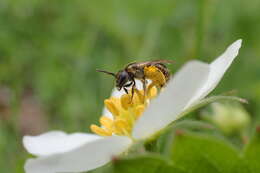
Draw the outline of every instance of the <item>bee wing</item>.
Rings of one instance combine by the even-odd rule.
[[[160,63],[165,64],[171,64],[175,62],[172,60],[154,60],[149,62],[153,63],[151,64],[156,64]]]
[[[171,60],[153,60],[149,61],[139,62],[138,64],[142,66],[148,66],[158,64],[171,64],[175,61]]]
[[[152,66],[156,64],[161,64],[165,66],[164,64],[171,64],[175,61],[171,60],[152,60],[150,61],[134,62],[130,63],[125,67],[126,69],[129,68],[135,67],[135,68],[137,67],[142,68],[146,66]]]
[[[133,64],[138,64],[142,66],[152,65],[159,64],[171,64],[175,61],[171,60],[167,60],[161,59],[163,60],[156,60],[146,61],[140,62],[130,63]]]

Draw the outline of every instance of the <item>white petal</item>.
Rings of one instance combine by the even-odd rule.
[[[225,52],[214,61],[210,64],[210,73],[207,80],[203,86],[190,102],[187,106],[190,105],[200,99],[201,99],[210,93],[217,85],[223,76],[226,71],[229,67],[235,58],[238,54],[239,50],[241,46],[242,40],[240,39],[235,42],[228,47]]]
[[[30,159],[26,162],[25,167],[26,173],[49,173],[72,172],[79,172],[91,170],[106,164],[112,159],[112,157],[122,153],[131,145],[132,141],[130,138],[121,136],[111,136],[113,137],[108,137],[96,140],[89,143],[86,143],[83,145],[70,151],[49,156],[42,157],[34,159]]]
[[[53,132],[48,132],[40,135],[38,136],[25,136],[23,139],[23,144],[27,151],[32,154],[34,155],[41,156],[45,156],[58,153],[61,153],[72,150],[86,143],[87,142],[93,141],[101,138],[102,137],[96,135],[90,134],[79,133],[67,134],[61,131],[51,131]]]
[[[148,137],[166,126],[177,118],[177,115],[181,113],[184,108],[197,91],[201,88],[208,76],[209,72],[209,65],[198,61],[191,61],[184,66],[179,72],[175,74],[174,78],[170,80],[164,91],[162,91],[160,95],[156,99],[152,101],[148,108],[136,123],[132,134],[134,138],[138,139],[142,139]]]
[[[111,96],[115,97],[119,97],[118,98],[122,96],[124,93],[125,95],[125,91],[123,89],[120,91],[118,91],[115,87],[112,91]],[[106,107],[104,107],[102,112],[102,116],[107,116],[105,117],[113,118],[113,116],[108,110]],[[136,88],[140,90],[144,89],[143,88],[142,82],[139,80],[135,80],[136,82]]]

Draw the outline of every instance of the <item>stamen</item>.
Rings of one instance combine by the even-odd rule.
[[[152,99],[156,97],[157,95],[157,88],[155,86],[151,86],[151,88],[149,84],[148,88],[149,88],[147,92],[148,94],[149,99]]]
[[[130,107],[132,102],[131,97],[129,94],[126,94],[122,95],[120,100],[121,102],[121,106],[126,110]]]
[[[112,98],[110,99],[106,99],[104,102],[104,103],[106,107],[114,116],[118,116],[119,115],[119,111],[115,105]]]
[[[143,104],[144,102],[144,98],[145,100],[144,95],[144,91],[141,91],[137,89],[135,89],[135,93],[137,94],[137,98],[133,98],[135,99],[135,103],[139,104]]]
[[[102,116],[99,121],[100,121],[100,124],[107,129],[111,129],[113,126],[113,120],[105,116]]]
[[[118,134],[125,135],[129,136],[129,131],[131,131],[131,129],[130,125],[127,123],[128,122],[122,119],[118,120],[116,120],[114,124],[115,129],[115,133]]]
[[[153,82],[150,84],[149,85],[147,88],[148,97],[152,97],[149,95],[153,94],[151,92],[152,88],[156,87],[156,83],[154,82]],[[156,90],[156,92],[157,92],[157,91]]]
[[[135,115],[135,118],[138,119],[143,113],[145,109],[145,106],[144,105],[140,105],[136,107],[134,111]]]
[[[111,136],[112,134],[112,132],[110,132],[102,128],[97,126],[97,125],[92,124],[90,127],[91,131],[92,131],[97,134],[101,136]]]

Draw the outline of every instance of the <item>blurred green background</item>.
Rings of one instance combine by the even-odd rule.
[[[1,172],[22,173],[24,162],[28,157],[21,144],[23,134],[35,135],[50,130],[58,129],[70,132],[80,131],[89,132],[90,123],[96,123],[102,111],[103,100],[109,96],[114,84],[113,78],[96,72],[96,68],[104,69],[116,72],[129,62],[156,59],[173,59],[176,63],[170,67],[173,72],[188,60],[197,59],[210,62],[223,52],[227,46],[237,39],[242,38],[243,43],[239,56],[228,71],[218,87],[214,92],[219,94],[233,89],[237,91],[236,95],[248,99],[250,104],[246,106],[247,111],[253,116],[253,122],[257,123],[260,115],[260,0],[231,0],[227,1],[219,0],[160,0],[155,1],[141,0],[98,0],[94,1],[70,0],[0,0],[0,168]]]

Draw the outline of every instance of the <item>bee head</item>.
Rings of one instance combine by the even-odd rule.
[[[123,71],[119,71],[116,75],[116,86],[119,91],[129,82],[130,78],[129,72],[128,74],[125,70],[121,70]]]

